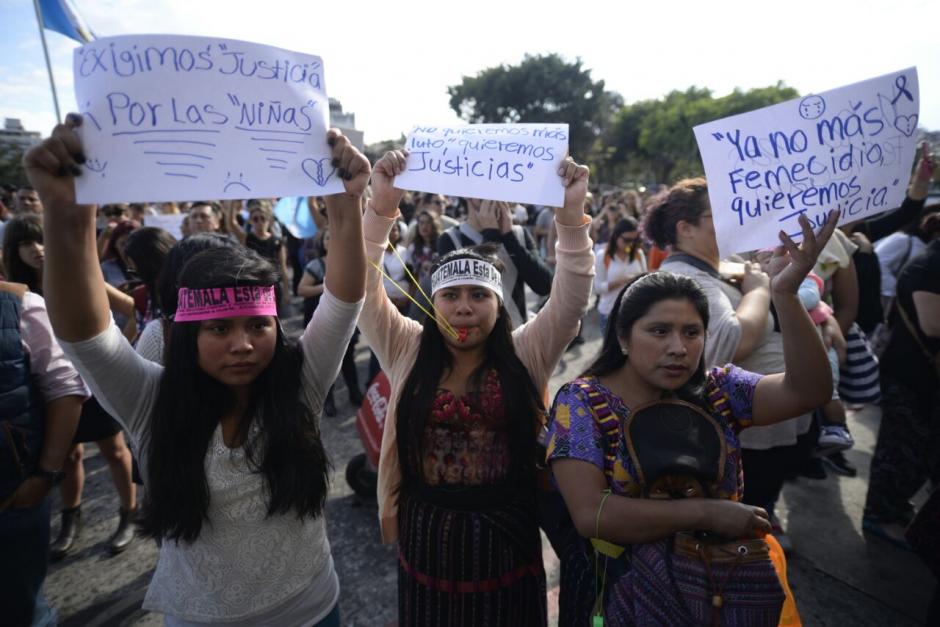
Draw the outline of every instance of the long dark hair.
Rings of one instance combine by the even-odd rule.
[[[622,234],[633,231],[638,231],[638,224],[637,220],[631,217],[625,217],[618,221],[613,230],[610,236],[605,253],[605,257],[612,260],[615,255],[617,245],[617,241]],[[633,243],[628,254],[629,261],[635,261],[638,253],[640,244],[639,235]]]
[[[519,485],[533,476],[536,457],[537,432],[544,407],[541,395],[515,350],[512,338],[512,326],[508,311],[501,303],[496,323],[486,341],[483,361],[471,374],[467,387],[472,402],[476,401],[486,374],[492,370],[497,372],[504,404],[509,443],[510,465],[506,480],[509,485]],[[453,367],[452,357],[435,322],[426,317],[415,363],[404,384],[397,406],[398,453],[402,471],[401,490],[406,493],[411,485],[424,482],[423,461],[425,456],[424,437],[428,417],[443,374]],[[435,263],[431,273],[447,262],[458,259],[481,260],[501,268],[492,246],[478,246],[454,251],[442,257]]]
[[[143,532],[152,537],[191,542],[197,539],[207,516],[211,495],[205,471],[205,460],[210,442],[224,415],[236,406],[232,389],[206,374],[198,365],[199,322],[174,323],[171,329],[165,357],[165,366],[151,420],[147,452],[147,488],[141,523]],[[268,516],[294,514],[301,518],[320,516],[327,495],[330,466],[312,410],[301,401],[303,355],[299,344],[288,340],[278,322],[276,346],[272,361],[253,383],[253,404],[242,415],[239,430],[249,467],[264,478]],[[280,279],[275,268],[255,252],[243,248],[213,248],[197,254],[187,263],[180,277],[180,285],[189,288],[276,285]],[[253,420],[260,428],[260,436],[252,437],[249,428]]]
[[[176,243],[176,239],[168,232],[156,227],[143,227],[132,232],[125,243],[124,255],[134,263],[136,276],[145,284],[150,301],[150,316],[155,318],[160,316],[159,300],[157,296],[157,282],[163,269],[167,257],[170,251]]]
[[[5,226],[2,249],[7,281],[26,284],[33,293],[42,294],[42,286],[40,276],[36,269],[29,266],[23,262],[19,254],[20,245],[35,242],[43,243],[43,230],[41,216],[34,214],[21,214],[11,219]]]
[[[610,315],[601,350],[595,360],[581,376],[603,376],[620,369],[627,363],[628,356],[623,354],[619,338],[629,338],[636,321],[646,315],[652,306],[663,300],[687,300],[693,305],[702,320],[703,328],[707,329],[709,322],[709,309],[707,297],[699,285],[688,277],[662,271],[641,274],[621,290],[617,297]],[[705,361],[704,350],[698,365],[687,383],[675,392],[675,397],[705,407],[703,388],[705,381]]]
[[[171,317],[176,314],[180,275],[187,262],[198,253],[213,248],[237,249],[239,244],[226,236],[214,233],[199,233],[185,238],[172,247],[166,258],[163,270],[159,276],[156,288],[156,292],[163,317]]]
[[[124,275],[127,276],[128,270],[125,262],[117,248],[117,242],[120,237],[128,235],[134,232],[141,227],[139,222],[132,220],[125,220],[115,226],[108,239],[102,253],[102,261],[112,260],[116,262]]]

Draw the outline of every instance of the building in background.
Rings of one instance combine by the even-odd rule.
[[[32,146],[41,142],[41,133],[25,130],[20,119],[14,118],[5,118],[3,128],[0,132],[0,152],[13,151],[24,153]]]
[[[364,150],[364,135],[362,131],[355,129],[355,113],[344,112],[340,101],[331,97],[329,100],[330,126],[339,128],[355,147],[360,150]]]

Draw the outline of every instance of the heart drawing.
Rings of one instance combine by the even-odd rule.
[[[309,158],[304,160],[301,164],[302,169],[305,174],[320,186],[323,187],[335,172],[335,168],[331,168],[328,173],[324,176],[324,167],[330,164],[331,158],[314,159]]]
[[[909,116],[899,115],[895,118],[894,125],[896,129],[903,133],[908,137],[912,136],[916,129],[919,117],[918,114],[913,114]]]

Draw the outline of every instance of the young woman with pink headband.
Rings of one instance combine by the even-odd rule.
[[[141,524],[145,533],[161,541],[160,556],[143,608],[165,614],[167,625],[191,625],[224,622],[227,626],[266,624],[339,626],[338,586],[322,514],[328,490],[329,463],[316,426],[325,394],[335,377],[361,307],[365,276],[360,200],[371,171],[368,161],[336,130],[327,134],[338,176],[344,180],[345,192],[325,198],[339,262],[329,266],[322,303],[298,343],[288,341],[277,318],[274,286],[279,278],[276,268],[255,253],[241,247],[208,249],[191,258],[179,276],[179,303],[167,342],[164,367],[139,357],[111,321],[94,242],[95,206],[76,205],[73,176],[81,175],[84,157],[76,129],[82,119],[73,114],[25,158],[28,176],[46,204],[46,295],[52,324],[67,353],[109,413],[120,418],[136,443],[147,488]]]

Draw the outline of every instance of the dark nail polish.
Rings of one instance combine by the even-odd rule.
[[[331,137],[329,138],[328,139],[328,144],[331,148],[334,147],[335,143],[335,138]]]
[[[79,153],[74,156],[75,161],[79,164],[85,164],[87,160],[86,156],[82,153]]]
[[[62,177],[66,176],[67,172],[65,166],[60,166],[56,174],[58,177]]]
[[[337,171],[337,175],[341,178],[345,179],[346,173],[345,169],[341,168],[340,167]]]
[[[349,181],[347,180],[352,180],[353,176],[350,172],[344,172],[343,179]]]
[[[331,164],[334,168],[339,167],[340,163],[339,159],[338,158],[334,158],[333,160],[332,158]]]
[[[70,164],[69,169],[72,175],[77,177],[81,175],[82,173],[82,169],[78,166],[74,164]]]

